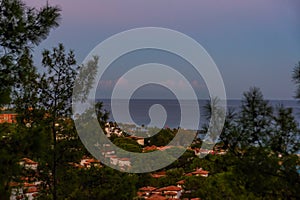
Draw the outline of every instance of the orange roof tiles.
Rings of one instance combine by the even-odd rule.
[[[157,147],[158,150],[163,151],[167,149],[169,149],[173,147],[174,146],[160,146],[162,147]]]
[[[166,172],[164,171],[160,171],[162,172],[157,172],[153,174],[150,175],[154,178],[160,178],[166,176]]]
[[[168,187],[164,187],[157,190],[158,191],[179,191],[182,189],[180,187],[174,186],[166,186]]]
[[[14,182],[10,182],[9,185],[11,187],[15,187],[20,185],[20,183]]]
[[[175,183],[178,183],[176,184],[183,185],[185,182],[185,180],[181,180]]]
[[[29,183],[25,182],[23,185],[25,186],[23,187],[32,187],[36,185],[33,183]]]
[[[200,168],[201,169],[195,169],[197,170],[191,173],[193,174],[197,174],[206,175],[210,172],[205,170],[204,170]]]
[[[130,159],[128,158],[119,158],[120,161],[130,161]]]
[[[38,188],[36,187],[31,187],[27,189],[26,193],[31,193],[38,192]]]
[[[37,162],[36,162],[28,158],[24,158],[21,160],[25,162],[25,164],[33,165],[37,165],[39,163]]]
[[[143,187],[138,190],[142,191],[152,191],[157,189],[155,187],[147,186],[148,187]]]
[[[190,173],[186,173],[188,174],[185,174],[185,176],[192,176],[194,174]]]
[[[86,159],[86,162],[91,163],[100,163],[100,161],[92,158],[93,159]]]
[[[152,151],[157,149],[158,148],[154,145],[150,146],[148,146],[143,148],[143,151]]]
[[[167,200],[167,198],[163,196],[155,194],[151,196],[146,200]]]
[[[163,193],[165,194],[163,195],[169,195],[173,196],[177,195],[177,192],[175,191],[168,191]]]

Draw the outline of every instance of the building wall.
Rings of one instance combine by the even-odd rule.
[[[16,118],[17,114],[13,113],[2,113],[4,114],[0,114],[0,123],[16,123]]]

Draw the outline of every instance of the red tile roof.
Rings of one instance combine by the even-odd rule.
[[[130,159],[128,158],[119,158],[120,161],[130,161]]]
[[[155,187],[147,186],[148,187],[143,187],[138,190],[140,191],[153,191],[157,189]]]
[[[162,194],[167,195],[176,196],[177,194],[177,192],[175,191],[169,191],[165,192]]]
[[[38,163],[28,158],[24,158],[21,160],[25,162],[25,164],[33,165],[37,165]]]
[[[36,187],[31,187],[27,189],[26,193],[31,193],[38,192],[38,188]]]
[[[181,180],[175,183],[178,183],[176,184],[183,185],[185,182],[185,180]]]
[[[163,151],[167,149],[174,147],[172,146],[160,146],[162,147],[157,147],[158,150]]]
[[[193,173],[192,171],[192,174],[197,174],[206,175],[210,172],[205,170],[204,171],[201,167],[200,169],[196,169]]]
[[[152,151],[157,149],[158,148],[154,145],[150,146],[148,146],[143,148],[143,151]]]
[[[33,183],[29,183],[25,182],[24,185],[24,187],[32,187],[36,185]]]
[[[22,195],[18,195],[16,198],[17,200],[24,199],[24,196]]]
[[[20,185],[20,183],[14,182],[10,182],[9,185],[11,187],[15,187]]]
[[[137,196],[140,197],[144,195],[144,192],[137,192]]]
[[[40,195],[37,193],[32,194],[33,197],[36,197]]]
[[[79,168],[83,168],[85,167],[81,165],[76,163],[71,162],[67,163],[73,166],[74,167]]]
[[[100,161],[93,158],[89,159],[84,160],[89,163],[100,163]]]
[[[146,199],[149,200],[167,200],[167,198],[163,196],[155,194]]]
[[[168,187],[164,187],[157,190],[158,191],[179,191],[182,189],[180,187],[174,186],[166,186]]]
[[[16,119],[17,115],[16,113],[0,113],[0,123],[16,123]]]
[[[160,178],[166,176],[166,172],[164,171],[160,171],[162,172],[157,172],[153,174],[150,175],[154,178]]]

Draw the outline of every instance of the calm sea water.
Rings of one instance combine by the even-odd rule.
[[[133,121],[138,125],[143,125],[147,126],[151,120],[149,114],[150,107],[156,104],[163,106],[166,112],[167,118],[163,126],[165,127],[176,128],[180,126],[181,115],[181,109],[178,100],[154,99],[131,99],[128,107],[125,100],[117,100],[116,107],[119,113],[118,118],[121,120],[117,121],[123,123],[128,123],[125,116],[125,111],[129,109],[130,114]],[[295,100],[269,100],[270,105],[275,107],[281,105],[281,104],[285,107],[289,107],[293,108],[293,112],[294,116],[299,124],[300,120],[300,104]],[[198,100],[200,114],[201,116],[199,122],[198,129],[201,129],[202,125],[207,122],[205,115],[204,107],[207,103],[207,100]],[[227,100],[227,109],[233,109],[237,112],[239,112],[241,105],[241,100]],[[183,100],[182,102],[183,109],[191,110],[189,112],[193,112],[191,104],[196,103],[191,100]],[[102,101],[105,109],[111,113],[111,108],[111,101],[108,99],[101,99],[97,101]],[[191,118],[186,120],[191,122],[191,124],[187,123],[183,125],[186,127],[181,126],[183,128],[190,128],[195,119]],[[110,116],[110,120],[115,121],[112,113]],[[162,128],[160,124],[159,128]]]

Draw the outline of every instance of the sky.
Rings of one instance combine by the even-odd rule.
[[[213,59],[218,67],[223,78],[228,99],[241,99],[243,92],[254,86],[260,87],[266,99],[293,99],[295,87],[291,79],[293,69],[300,59],[300,0],[294,0],[253,0],[249,1],[231,0],[190,0],[186,1],[174,0],[153,0],[149,1],[133,0],[91,0],[87,1],[77,0],[48,0],[50,5],[58,5],[62,10],[62,16],[59,27],[52,31],[47,39],[41,43],[34,53],[35,62],[39,65],[41,58],[41,51],[55,46],[59,43],[63,43],[67,49],[74,49],[78,63],[82,62],[92,49],[102,41],[115,34],[129,29],[141,27],[162,27],[179,31],[191,37],[203,46]],[[101,82],[109,88],[111,83],[115,83],[117,77],[114,70],[106,73],[105,79]],[[26,5],[38,8],[47,2],[43,0],[25,0]],[[120,65],[130,65],[132,59],[139,59],[143,55],[137,54],[130,59],[124,59]],[[190,77],[190,81],[196,86],[202,85],[196,78]],[[164,93],[165,88],[161,89],[145,87],[145,91],[152,91],[156,90]],[[110,94],[104,86],[99,94],[105,96]],[[151,52],[149,53],[159,60],[160,53]],[[192,76],[193,72],[188,66],[185,74]],[[186,70],[183,61],[180,69]],[[166,54],[165,59],[173,57]],[[111,69],[118,69],[116,65]]]

